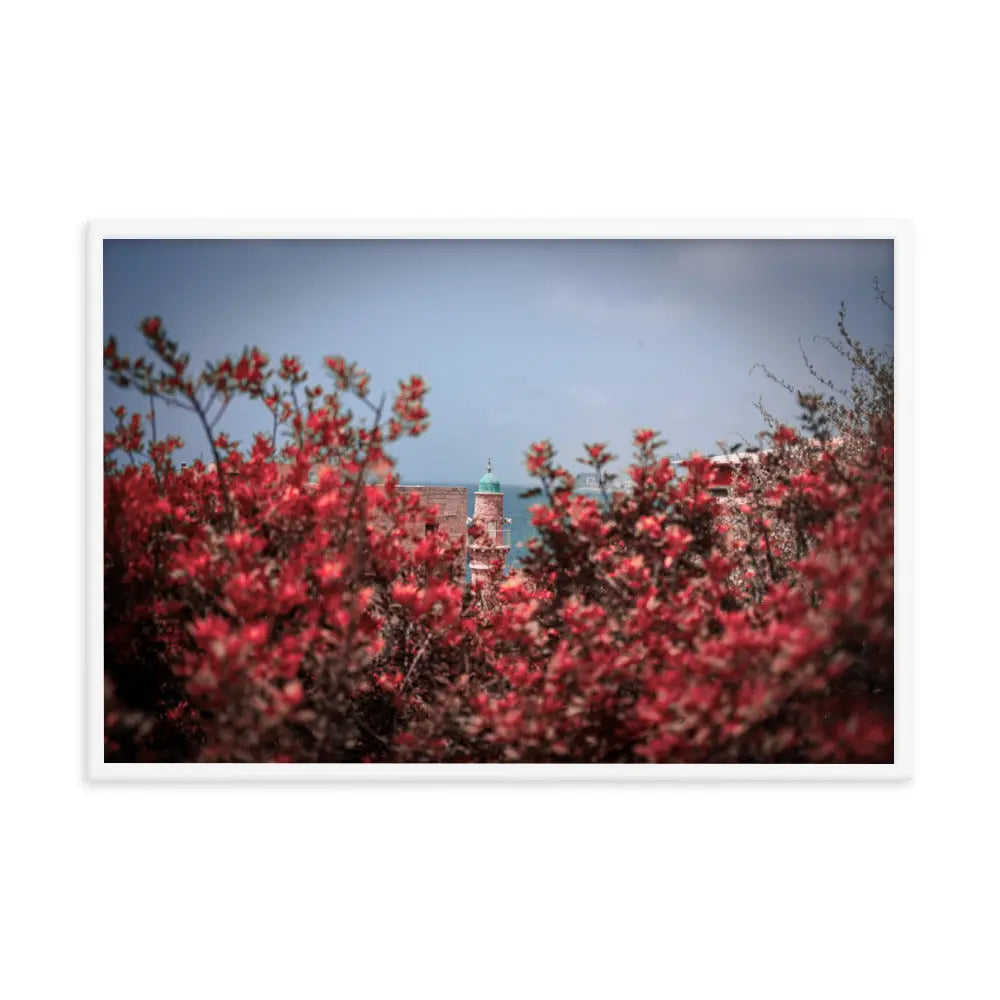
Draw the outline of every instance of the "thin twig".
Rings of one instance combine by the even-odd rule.
[[[414,670],[423,656],[430,644],[431,637],[429,634],[411,663],[403,680],[403,686],[407,683]]]

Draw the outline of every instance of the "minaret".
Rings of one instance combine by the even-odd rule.
[[[488,578],[491,563],[499,559],[506,560],[509,549],[509,530],[503,514],[503,496],[498,478],[493,474],[491,458],[475,495],[472,521],[482,526],[486,531],[477,539],[469,539],[471,582],[484,581]]]

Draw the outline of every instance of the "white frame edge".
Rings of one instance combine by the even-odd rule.
[[[904,220],[565,220],[461,219],[349,220],[94,220],[87,226],[86,401],[85,497],[86,501],[86,745],[87,777],[98,782],[281,781],[287,782],[374,781],[652,781],[905,781],[913,776],[914,663],[913,632],[914,459],[913,340],[914,275],[913,226]],[[890,764],[350,764],[228,764],[106,763],[103,758],[103,618],[99,596],[103,590],[102,553],[103,240],[116,238],[183,239],[511,239],[890,239],[894,241],[894,341],[896,398],[895,580],[894,762]]]

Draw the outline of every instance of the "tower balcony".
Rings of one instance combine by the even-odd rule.
[[[509,549],[511,545],[511,528],[506,526],[499,526],[485,525],[484,533],[477,538],[468,537],[468,546],[470,550]]]

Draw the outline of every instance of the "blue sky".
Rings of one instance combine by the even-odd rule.
[[[564,463],[575,469],[584,441],[607,441],[626,465],[633,428],[651,426],[662,432],[672,453],[714,452],[718,441],[753,437],[764,425],[754,404],[762,394],[769,409],[792,421],[797,411],[793,401],[751,368],[758,361],[803,389],[810,383],[800,355],[799,340],[822,372],[846,384],[845,364],[815,336],[836,335],[837,309],[845,300],[850,332],[869,345],[892,348],[892,314],[874,299],[872,277],[893,293],[892,242],[881,240],[779,241],[657,240],[106,240],[104,246],[104,336],[114,334],[125,354],[140,350],[139,320],[145,315],[160,314],[169,333],[198,363],[257,344],[276,362],[282,353],[298,353],[320,382],[322,357],[340,353],[372,372],[374,396],[415,372],[430,383],[431,429],[419,439],[402,442],[395,453],[405,482],[473,482],[482,473],[489,455],[502,482],[525,483],[524,452],[535,439],[552,438]],[[185,438],[182,460],[209,455],[200,427],[189,414],[160,406],[157,413],[158,429]],[[230,406],[220,427],[245,444],[271,423],[262,403]],[[141,411],[142,399],[105,381],[105,427],[114,424],[107,410],[121,403]]]

